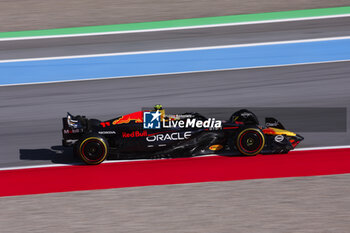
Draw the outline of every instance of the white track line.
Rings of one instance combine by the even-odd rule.
[[[82,165],[80,164],[48,164],[46,165],[40,165],[26,166],[10,167],[4,168],[0,168],[0,171],[17,170],[25,169],[40,168],[62,167],[64,167],[78,165]],[[319,150],[338,149],[346,149],[350,148],[350,145],[343,145],[339,146],[331,146],[317,147],[313,147],[296,149],[293,151],[306,151]],[[131,162],[150,161],[155,161],[151,159],[139,159],[137,160],[124,160],[106,161],[102,163],[118,163]],[[219,156],[216,154],[210,154],[206,155],[193,157],[192,158],[210,157],[215,156]],[[162,159],[157,159],[160,160]]]
[[[16,59],[0,60],[0,63],[23,62],[53,60],[70,59],[85,58],[100,57],[115,56],[132,55],[147,54],[158,53],[181,52],[189,51],[208,50],[220,49],[235,48],[248,47],[261,46],[276,45],[289,44],[302,43],[319,42],[328,41],[345,40],[350,39],[350,36],[342,36],[340,37],[332,37],[320,38],[308,39],[292,40],[284,41],[262,42],[258,43],[236,44],[232,45],[210,46],[199,47],[185,48],[174,49],[156,50],[143,51],[127,52],[111,53],[95,54],[82,55],[62,56],[50,57],[34,58]]]
[[[335,60],[331,61],[311,62],[307,63],[285,64],[280,65],[258,66],[249,67],[233,68],[224,69],[208,70],[193,71],[179,72],[167,73],[151,74],[139,75],[127,76],[107,77],[93,78],[89,79],[89,78],[85,79],[73,80],[50,81],[40,82],[28,83],[6,84],[1,84],[0,87],[24,86],[27,85],[35,85],[52,84],[59,83],[78,82],[93,81],[110,80],[114,79],[137,78],[149,77],[158,76],[172,75],[187,74],[192,74],[201,73],[212,72],[229,71],[242,70],[253,69],[274,68],[292,66],[312,65],[321,64],[335,63],[346,62],[350,62],[350,60]]]
[[[340,15],[336,15],[318,16],[312,17],[292,18],[284,19],[268,20],[252,21],[248,22],[230,23],[216,24],[202,25],[194,26],[174,27],[166,28],[150,29],[140,30],[118,31],[100,32],[92,33],[70,34],[64,35],[60,35],[38,36],[20,37],[4,38],[0,38],[0,42],[3,41],[15,41],[22,40],[45,39],[61,38],[74,37],[98,36],[108,35],[123,34],[134,33],[157,32],[165,31],[182,30],[194,29],[207,28],[219,27],[236,26],[246,25],[261,24],[276,23],[287,22],[300,21],[313,20],[330,19],[335,18],[350,17],[350,14],[342,14]]]

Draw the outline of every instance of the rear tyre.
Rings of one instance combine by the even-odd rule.
[[[236,139],[236,144],[238,151],[244,155],[249,156],[254,156],[260,153],[263,148],[264,148],[265,144],[265,138],[263,134],[260,129],[254,128],[246,128],[239,133]]]
[[[77,142],[76,148],[75,151],[76,155],[85,163],[89,165],[96,165],[102,163],[106,158],[108,154],[109,150],[108,142],[107,141],[104,137],[97,134],[90,134],[92,135],[87,135]]]

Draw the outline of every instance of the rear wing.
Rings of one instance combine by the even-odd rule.
[[[62,145],[65,146],[70,146],[83,135],[87,128],[87,120],[85,116],[73,116],[72,114],[68,113],[67,112],[67,117],[62,118],[63,127],[62,132]]]

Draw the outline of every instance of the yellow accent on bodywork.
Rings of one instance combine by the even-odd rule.
[[[210,150],[215,151],[221,150],[223,147],[222,145],[216,144],[218,145],[213,145],[209,147]]]
[[[296,134],[290,131],[276,128],[270,127],[266,129],[270,129],[269,130],[264,132],[264,134],[280,135],[292,136],[296,136]]]

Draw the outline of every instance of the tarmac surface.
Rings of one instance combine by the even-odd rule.
[[[296,107],[349,107],[350,99],[350,94],[348,90],[350,83],[348,76],[350,69],[349,62],[334,63],[229,71],[222,71],[186,74],[92,81],[5,87],[0,87],[0,107],[2,112],[0,116],[0,146],[2,150],[0,158],[0,167],[71,162],[71,151],[60,147],[61,141],[62,118],[69,112],[103,120],[111,119],[120,115],[137,111],[144,107],[160,103],[165,107]],[[349,135],[345,132],[316,132],[301,134],[306,137],[301,146],[349,145]],[[300,116],[291,114],[286,120],[297,117],[301,122]],[[333,120],[321,117],[326,125]]]
[[[47,57],[112,53],[157,50],[213,46],[241,44],[296,40],[333,37],[348,36],[350,29],[350,17],[318,20],[313,20],[279,23],[262,24],[195,29],[158,32],[109,35],[52,39],[22,40],[18,41],[6,41],[0,42],[0,60],[42,57]]]

